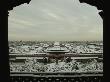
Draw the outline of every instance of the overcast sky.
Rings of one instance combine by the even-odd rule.
[[[48,40],[46,41],[53,40],[59,41],[76,40],[103,40],[103,21],[99,15],[98,12],[99,12],[96,7],[88,5],[89,4],[84,3],[80,3],[79,0],[33,0],[29,3],[31,4],[23,4],[19,6],[18,6],[11,11],[10,10],[8,21],[8,36],[9,40]]]

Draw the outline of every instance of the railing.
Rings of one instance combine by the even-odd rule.
[[[69,57],[103,57],[103,53],[81,53],[77,54],[78,53],[74,54],[60,54],[60,56]],[[45,53],[46,54],[43,53],[41,54],[29,54],[31,55],[27,54],[9,54],[9,57],[49,57],[53,55],[48,55]]]
[[[14,72],[12,73],[11,71],[10,78],[11,82],[102,82],[104,77],[103,76],[103,72],[88,72],[84,73],[84,72],[77,73],[73,72],[75,73],[71,73],[67,72],[69,73],[63,72],[65,73],[61,72],[63,73],[59,72],[61,73],[22,73],[24,72],[20,73]]]
[[[41,75],[41,74],[44,75],[60,75],[58,74],[63,75],[75,75],[88,74],[103,74],[103,71],[99,70],[101,71],[95,70],[97,71],[87,71],[89,72],[85,71],[83,71],[79,72],[81,71],[71,72],[15,72],[11,71],[10,74],[28,74]]]

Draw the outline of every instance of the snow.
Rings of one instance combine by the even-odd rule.
[[[43,57],[36,58],[34,57],[29,57],[31,58],[26,58],[26,60],[25,64],[16,64],[10,63],[10,71],[15,71],[22,72],[20,71],[33,72],[71,72],[78,71],[76,72],[87,71],[85,72],[91,71],[95,71],[100,70],[98,71],[103,71],[103,62],[100,62],[100,63],[96,61],[91,62],[88,64],[89,63],[84,63],[75,61],[75,59],[79,59],[82,57],[78,58],[80,57],[75,58],[75,57],[73,58],[72,56],[72,61],[68,63],[67,63],[63,61],[58,61],[58,64],[57,64],[53,61],[54,62],[44,64],[44,63],[36,61],[39,59],[43,59]],[[10,55],[13,55],[10,53],[18,53],[22,55],[23,55],[23,52],[26,56],[27,55],[48,54],[45,52],[49,51],[53,50],[53,51],[57,50],[58,52],[58,50],[64,52],[64,51],[68,51],[67,55],[68,54],[79,53],[103,53],[103,46],[101,42],[100,45],[102,45],[102,46],[92,45],[95,43],[93,43],[89,45],[88,45],[85,43],[71,43],[67,42],[69,43],[64,42],[66,43],[61,43],[63,46],[62,48],[60,45],[60,42],[57,42],[53,43],[55,42],[46,43],[40,42],[36,44],[36,43],[32,45],[31,46],[27,44],[24,42],[25,45],[14,46],[10,46],[9,49]],[[88,59],[88,58],[90,59],[91,57],[86,57],[84,58],[83,56],[83,59]],[[14,43],[10,43],[16,45],[19,43],[16,44]],[[94,57],[95,60],[98,57]],[[74,69],[78,67],[80,69]],[[51,46],[51,47],[48,46],[52,45]],[[21,57],[17,58],[20,59],[20,58]],[[98,65],[98,69],[97,67]]]

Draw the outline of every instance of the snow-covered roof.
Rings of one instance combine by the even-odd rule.
[[[31,46],[25,45],[21,46],[21,48],[25,48],[23,49],[28,48]]]
[[[55,46],[59,46],[60,45],[59,42],[55,42],[54,45]]]
[[[47,47],[46,51],[66,51],[68,49],[65,47],[56,46],[48,48]]]
[[[61,52],[59,53],[68,52],[70,51],[64,47],[51,47],[53,48],[49,48],[44,51],[49,52],[56,52],[54,53]]]

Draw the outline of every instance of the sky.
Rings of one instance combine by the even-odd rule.
[[[103,40],[103,21],[99,15],[98,12],[99,12],[96,7],[89,5],[85,3],[80,3],[79,0],[31,0],[30,4],[28,4],[26,3],[16,7],[12,10],[9,12],[8,25],[8,39],[11,40],[34,40],[43,41],[41,40],[50,41],[69,41],[90,40]]]

